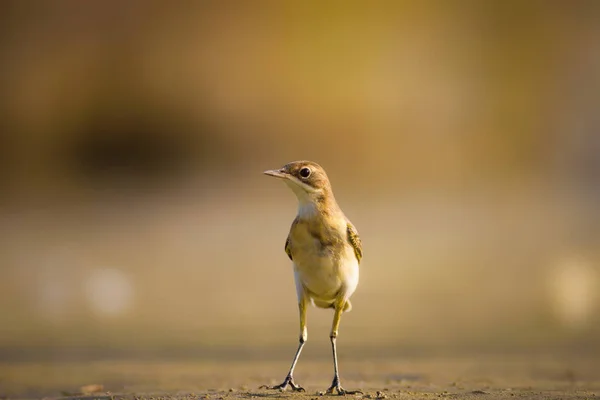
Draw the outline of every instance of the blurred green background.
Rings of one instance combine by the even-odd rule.
[[[362,236],[365,255],[353,311],[342,318],[339,346],[363,354],[421,351],[558,349],[596,351],[600,348],[600,3],[595,1],[179,2],[62,1],[2,1],[0,14],[0,357],[6,360],[49,357],[53,360],[120,355],[245,357],[290,356],[298,337],[297,310],[292,271],[282,247],[296,209],[296,199],[285,186],[261,173],[297,159],[317,160],[328,171],[337,199]],[[308,324],[312,349],[327,349],[331,312],[310,308]],[[329,358],[329,351],[306,350]]]

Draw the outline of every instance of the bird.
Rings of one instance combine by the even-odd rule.
[[[363,253],[361,240],[355,227],[342,211],[335,199],[329,179],[324,169],[317,163],[310,161],[293,161],[279,169],[263,171],[266,175],[280,179],[293,191],[298,201],[297,215],[293,221],[285,243],[285,251],[292,263],[298,302],[300,326],[299,344],[287,376],[281,384],[274,386],[262,386],[269,389],[286,390],[288,385],[295,391],[305,391],[293,378],[294,369],[307,339],[306,313],[309,303],[319,308],[332,309],[334,313],[330,336],[334,369],[334,376],[331,386],[322,394],[357,394],[363,392],[346,390],[341,386],[338,366],[337,349],[336,345],[342,313],[352,310],[350,298],[355,291],[359,281],[359,266]]]

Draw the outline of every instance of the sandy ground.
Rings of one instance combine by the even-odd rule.
[[[290,398],[313,399],[331,383],[332,369],[329,360],[301,360],[295,374],[296,382],[306,387],[306,393],[281,392],[259,389],[262,384],[274,385],[283,379],[287,371],[289,361],[279,359],[275,360],[217,361],[109,361],[42,363],[36,362],[0,363],[0,398],[75,398],[119,400],[160,399],[216,399]],[[567,356],[468,356],[381,358],[365,361],[341,359],[342,385],[349,390],[360,389],[364,394],[347,397],[370,399],[382,398],[393,399],[430,399],[434,398],[495,399],[525,398],[542,399],[585,399],[600,398],[600,358],[591,355]],[[81,395],[83,385],[103,385],[96,394]]]

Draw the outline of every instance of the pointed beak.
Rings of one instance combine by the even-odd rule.
[[[270,170],[264,171],[264,174],[278,178],[282,178],[284,179],[288,177],[288,175],[280,169],[278,170]]]

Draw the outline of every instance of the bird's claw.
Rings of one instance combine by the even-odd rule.
[[[328,394],[328,395],[336,393],[341,396],[348,395],[363,394],[363,392],[359,390],[352,391],[346,390],[340,385],[339,378],[335,377],[332,384],[325,392],[321,392],[318,394],[323,395]]]
[[[288,385],[292,388],[293,391],[300,392],[305,392],[304,388],[296,384],[295,383],[292,376],[288,375],[282,383],[278,385],[272,386],[263,385],[258,388],[260,388],[275,390],[285,391]]]

